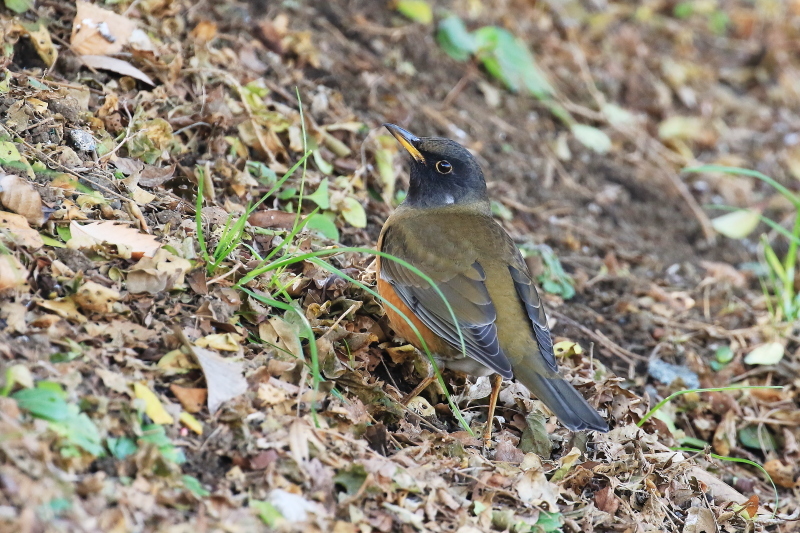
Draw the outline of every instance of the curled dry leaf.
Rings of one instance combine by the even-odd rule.
[[[31,225],[40,226],[44,223],[45,218],[41,196],[35,188],[25,180],[15,175],[9,174],[0,174],[0,202],[8,209],[23,216]]]
[[[224,402],[243,394],[247,391],[247,382],[243,375],[243,363],[226,359],[213,351],[195,346],[193,350],[205,376],[208,393],[208,407],[211,414],[215,413]]]
[[[119,53],[128,42],[136,27],[135,21],[89,2],[78,1],[76,5],[77,11],[73,22],[72,33],[70,41],[72,51],[79,55],[109,55]]]
[[[97,222],[81,225],[74,221],[70,225],[72,238],[66,246],[73,249],[88,248],[96,244],[107,243],[117,245],[121,256],[125,256],[124,250],[130,250],[130,257],[134,258],[149,257],[154,257],[161,245],[154,236],[142,232],[129,226],[116,223],[112,221]]]

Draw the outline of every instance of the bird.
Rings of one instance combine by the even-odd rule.
[[[515,378],[552,411],[564,426],[574,431],[588,430],[608,432],[608,423],[559,372],[545,310],[528,268],[516,244],[492,215],[484,174],[475,157],[459,143],[446,138],[416,136],[395,124],[385,123],[385,127],[409,154],[410,180],[406,198],[387,219],[378,238],[376,263],[377,291],[383,300],[390,325],[396,334],[421,350],[428,348],[438,366],[476,376],[493,376],[487,423],[483,435],[485,444],[490,444],[494,414],[502,380]],[[404,399],[409,401],[436,378],[432,372]],[[403,263],[411,265],[434,282],[435,286]]]

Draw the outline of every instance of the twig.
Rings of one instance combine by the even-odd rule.
[[[218,282],[222,280],[236,272],[239,268],[245,266],[241,262],[237,262],[237,263],[232,269],[227,272],[209,280],[205,285],[209,286]]]
[[[633,360],[643,361],[647,361],[648,357],[637,354],[618,345],[598,330],[594,332],[558,311],[551,311],[552,315],[574,327],[578,328],[582,332],[633,366],[634,364]]]

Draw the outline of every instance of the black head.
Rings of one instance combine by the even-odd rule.
[[[415,207],[439,207],[462,204],[488,204],[485,180],[480,167],[475,159],[463,146],[449,139],[432,137],[419,138],[404,129],[392,124],[383,124],[401,144],[411,156],[410,185],[404,204]]]

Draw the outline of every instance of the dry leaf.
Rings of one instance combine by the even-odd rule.
[[[38,191],[29,183],[25,180],[15,175],[9,174],[0,174],[0,202],[8,209],[23,216],[31,225],[40,226],[44,223],[45,219],[41,197]]]
[[[105,55],[82,55],[78,58],[88,67],[101,70],[108,70],[125,76],[129,76],[144,82],[152,86],[156,85],[154,81],[146,74],[128,62],[120,59],[109,57]]]
[[[124,257],[123,249],[129,249],[131,258],[154,257],[161,245],[154,236],[142,232],[129,226],[116,223],[112,221],[96,222],[83,225],[73,221],[70,225],[72,239],[66,244],[70,248],[87,248],[100,243],[107,243],[116,245],[120,251],[120,255]]]
[[[136,22],[130,19],[91,3],[83,1],[76,2],[77,11],[73,23],[72,33],[70,41],[72,51],[79,55],[109,55],[121,52],[136,28]]]
[[[303,359],[303,352],[296,326],[277,316],[273,316],[266,322],[262,322],[259,326],[259,336],[265,341],[281,349],[286,355],[290,354],[299,359]]]
[[[703,507],[691,507],[688,511],[684,523],[682,533],[712,533],[718,531],[716,520],[712,511]]]
[[[152,420],[155,424],[173,424],[174,418],[168,413],[159,399],[146,385],[138,382],[134,384],[134,396],[138,399],[143,400],[145,404],[145,412]]]
[[[4,211],[0,211],[0,228],[4,228],[10,230],[11,236],[16,243],[32,250],[36,250],[42,247],[44,243],[40,234],[31,228],[26,218],[21,215]]]
[[[8,289],[19,288],[25,285],[27,277],[27,272],[21,263],[13,255],[7,254],[0,254],[0,292]]]
[[[238,352],[240,348],[240,344],[243,340],[241,335],[230,333],[224,333],[220,334],[213,334],[200,338],[195,341],[195,345],[206,348],[210,348],[216,350]]]
[[[208,406],[210,413],[214,414],[223,403],[242,394],[247,391],[247,382],[243,375],[243,366],[242,362],[231,361],[222,357],[213,351],[198,347],[193,347],[193,351],[204,373],[208,392]]]
[[[52,311],[64,318],[80,324],[85,323],[88,319],[79,312],[75,303],[71,298],[62,298],[64,299],[52,300],[39,300],[35,302],[41,307]]]
[[[794,488],[797,484],[795,477],[795,470],[792,465],[788,465],[778,459],[771,459],[764,464],[764,468],[776,484],[785,488]]]
[[[199,435],[203,435],[203,428],[201,423],[193,416],[189,413],[184,411],[179,415],[179,421],[185,426],[193,431]]]
[[[91,311],[102,313],[108,313],[112,311],[113,303],[118,301],[121,297],[120,292],[91,281],[88,281],[81,286],[72,297],[74,301],[81,309]]]
[[[170,390],[176,397],[187,412],[192,413],[200,412],[205,404],[208,396],[208,390],[203,388],[187,388],[172,384],[170,386]]]
[[[603,488],[596,492],[594,498],[596,507],[601,510],[612,515],[615,515],[620,505],[620,501],[609,484]]]
[[[514,483],[514,487],[519,497],[523,502],[538,506],[543,503],[547,503],[547,511],[554,512],[558,510],[557,501],[559,493],[557,486],[549,482],[542,471],[532,469],[522,473]]]
[[[36,30],[27,30],[30,40],[39,56],[48,67],[52,67],[58,59],[58,52],[53,43],[46,24],[40,24]]]
[[[717,454],[725,456],[729,455],[732,447],[736,445],[737,440],[736,435],[736,425],[738,417],[734,410],[732,409],[726,412],[722,420],[715,430],[712,442],[712,446]]]

